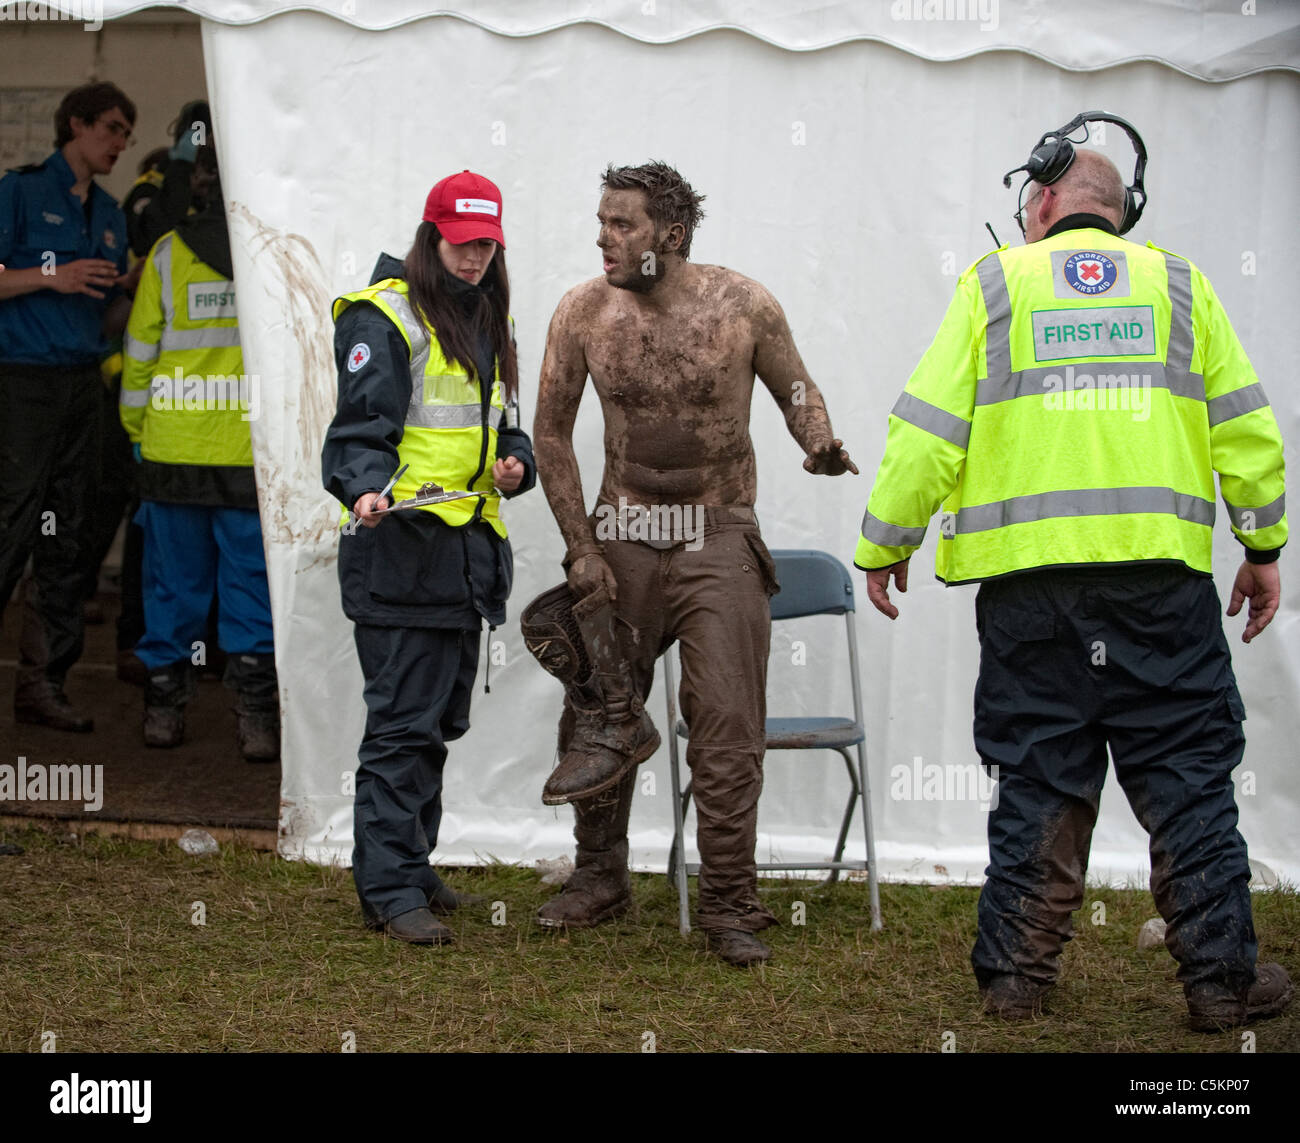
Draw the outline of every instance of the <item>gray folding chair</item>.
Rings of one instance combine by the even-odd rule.
[[[841,870],[867,870],[872,930],[882,928],[871,812],[854,613],[854,590],[849,570],[831,554],[813,550],[780,550],[772,552],[782,590],[770,602],[772,619],[778,621],[823,614],[845,615],[849,665],[854,706],[854,718],[830,717],[767,718],[766,725],[766,750],[835,750],[844,758],[850,784],[850,791],[832,860],[826,862],[757,864],[757,870],[829,870],[828,882],[836,880]],[[691,796],[691,785],[681,786],[678,738],[688,739],[689,727],[677,717],[677,691],[671,650],[663,656],[674,820],[674,835],[667,868],[670,879],[675,879],[679,900],[679,926],[683,935],[690,933],[687,875],[697,873],[699,866],[684,862],[684,818]],[[843,861],[843,852],[855,807],[861,805],[866,846],[866,861]],[[848,750],[856,746],[856,768]]]

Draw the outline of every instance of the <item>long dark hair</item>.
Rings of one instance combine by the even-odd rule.
[[[516,398],[518,389],[517,359],[508,321],[510,291],[504,251],[499,246],[480,284],[477,304],[469,317],[451,289],[457,280],[446,270],[438,254],[438,245],[441,235],[435,223],[425,221],[419,225],[413,246],[403,262],[412,308],[435,332],[446,360],[457,363],[473,376],[477,373],[475,351],[481,330],[487,330],[497,362],[507,404]],[[483,383],[491,385],[491,378],[484,378]]]

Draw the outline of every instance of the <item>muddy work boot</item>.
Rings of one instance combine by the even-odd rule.
[[[1277,963],[1257,964],[1255,982],[1251,985],[1244,998],[1222,985],[1211,983],[1193,985],[1186,993],[1190,1026],[1194,1031],[1215,1032],[1227,1030],[1244,1024],[1277,1016],[1289,1005],[1295,990],[1285,969]]]
[[[753,933],[745,930],[723,929],[706,931],[706,948],[726,962],[737,967],[749,967],[754,964],[765,962],[771,958],[771,948]]]
[[[180,745],[184,738],[184,708],[195,692],[196,675],[189,660],[182,661],[149,671],[145,684],[143,738],[146,746],[157,748],[173,748]]]
[[[628,774],[619,785],[595,797],[574,803],[577,848],[575,868],[560,893],[542,906],[537,915],[537,924],[549,928],[588,928],[626,912],[631,902],[630,881],[627,864],[628,854],[627,830],[635,781],[635,774]]]
[[[1016,974],[1000,974],[994,976],[979,989],[984,1013],[1011,1022],[1027,1021],[1042,1015],[1045,999],[1052,986]]]
[[[227,658],[224,676],[225,685],[236,691],[237,698],[234,710],[237,717],[237,729],[240,752],[246,762],[272,762],[280,757],[280,718],[277,676],[273,654],[230,653]]]
[[[588,676],[570,687],[567,696],[575,717],[572,738],[545,785],[542,800],[545,805],[557,805],[592,797],[614,787],[624,775],[651,756],[660,744],[660,737],[635,690],[615,628],[614,606],[603,588],[572,604],[572,611],[591,670]]]

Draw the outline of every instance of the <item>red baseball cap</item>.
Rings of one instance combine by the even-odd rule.
[[[479,239],[494,239],[504,250],[505,242],[501,226],[502,200],[498,187],[485,177],[466,170],[443,179],[433,186],[427,198],[422,220],[436,224],[441,234],[448,242],[457,245]]]

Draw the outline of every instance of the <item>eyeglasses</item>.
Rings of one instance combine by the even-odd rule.
[[[1025,213],[1042,194],[1046,188],[1040,186],[1036,192],[1018,209],[1013,216],[1022,234],[1022,237],[1027,237],[1024,220]]]

